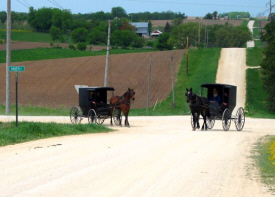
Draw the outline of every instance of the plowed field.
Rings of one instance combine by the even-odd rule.
[[[12,42],[11,45],[11,49],[14,50],[28,49],[41,48],[49,48],[51,47],[49,43],[35,42]],[[97,46],[93,45],[91,50],[94,51],[105,49],[106,49],[106,46]],[[62,43],[57,43],[59,44],[54,44],[64,48],[68,48],[68,44]],[[0,50],[6,50],[6,44],[0,44]],[[90,46],[86,47],[89,48]]]
[[[35,61],[19,63],[14,63],[11,65],[20,65],[25,66],[25,72],[19,73],[19,105],[29,105],[51,107],[70,107],[78,105],[78,95],[73,85],[103,86],[104,82],[104,74],[105,70],[106,56],[94,56],[92,57],[72,58],[62,59]],[[149,100],[152,106],[157,99],[161,100],[167,97],[171,90],[171,56],[174,56],[174,71],[175,73],[185,50],[175,50],[172,51],[145,53],[123,54],[110,56],[109,78],[109,86],[116,88],[115,95],[122,95],[128,88],[134,88],[136,92],[136,101],[133,103],[132,108],[142,108],[146,107],[148,72],[150,55],[152,55],[151,95]],[[0,103],[5,104],[5,64],[0,64]],[[11,72],[11,99],[13,105],[15,102],[15,73]]]

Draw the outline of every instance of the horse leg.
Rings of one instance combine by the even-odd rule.
[[[199,119],[200,115],[198,112],[196,117],[197,119],[197,129],[200,129]]]
[[[195,124],[196,126],[196,120],[195,113],[192,113],[193,123],[192,128],[194,132],[196,129]]]
[[[110,124],[113,125],[112,120],[113,107],[111,107],[110,110]]]

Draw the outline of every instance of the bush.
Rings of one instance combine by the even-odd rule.
[[[77,43],[77,49],[82,51],[86,50],[87,46],[87,44],[83,42],[79,42],[81,43]]]
[[[73,45],[75,44],[69,44],[68,47],[69,49],[76,50],[75,46]]]
[[[74,30],[73,29],[71,36],[74,43],[85,42],[87,41],[88,31],[86,28],[78,28]]]
[[[149,41],[145,44],[147,45],[145,46],[154,47],[154,42],[152,41]]]

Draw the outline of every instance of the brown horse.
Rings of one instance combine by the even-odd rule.
[[[113,124],[112,121],[113,110],[116,108],[118,111],[119,125],[121,125],[121,120],[120,115],[121,117],[121,111],[122,111],[125,117],[125,126],[129,126],[130,127],[128,120],[128,115],[130,110],[130,106],[131,100],[134,101],[135,99],[135,94],[134,89],[132,89],[128,88],[128,91],[123,94],[125,95],[121,96],[114,96],[110,99],[110,103],[111,109],[110,108],[111,121],[111,125]]]

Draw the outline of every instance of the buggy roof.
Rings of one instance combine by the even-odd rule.
[[[202,84],[201,87],[207,88],[222,87],[228,88],[237,87],[232,85],[226,84],[212,83],[214,84]]]
[[[100,90],[107,91],[112,91],[116,90],[112,87],[83,87],[83,89],[87,89],[89,91],[102,91]]]

